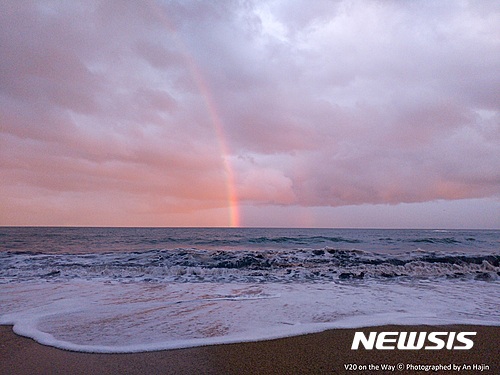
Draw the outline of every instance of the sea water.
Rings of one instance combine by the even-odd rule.
[[[399,230],[224,228],[93,228],[1,227],[0,232],[0,324],[14,325],[15,332],[51,346],[86,352],[133,352],[268,339],[338,328],[370,326],[385,324],[467,324],[500,325],[500,230]]]

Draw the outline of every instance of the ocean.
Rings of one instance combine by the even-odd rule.
[[[0,227],[0,324],[13,325],[15,332],[44,344],[76,351],[114,353],[147,351],[269,339],[314,332],[335,328],[351,328],[390,324],[463,324],[500,325],[500,230],[290,229],[286,228],[126,228],[26,227]]]

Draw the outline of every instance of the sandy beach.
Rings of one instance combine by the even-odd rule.
[[[398,373],[403,374],[446,373],[476,374],[474,373],[498,374],[500,370],[500,351],[499,347],[500,327],[472,326],[455,326],[390,326],[374,327],[354,330],[350,329],[329,330],[324,332],[268,341],[200,347],[186,349],[128,354],[95,354],[72,352],[41,345],[32,340],[13,334],[11,326],[0,326],[0,375],[41,374],[257,374],[369,374]],[[475,331],[474,346],[469,350],[440,350],[436,351],[424,350],[407,351],[395,350],[350,350],[355,331],[418,331]],[[449,366],[437,372],[414,369],[407,369],[409,365],[436,365]],[[382,365],[396,366],[403,363],[404,371],[382,370]],[[367,366],[367,370],[359,371],[360,366]],[[349,371],[345,368],[350,364],[354,365]]]

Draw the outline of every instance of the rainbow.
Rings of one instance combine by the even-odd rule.
[[[239,204],[233,168],[229,158],[231,154],[225,137],[223,122],[219,114],[208,84],[205,79],[195,60],[189,52],[187,47],[178,36],[177,31],[173,28],[165,14],[164,10],[152,0],[149,3],[151,9],[156,17],[162,24],[173,36],[187,64],[190,73],[203,99],[209,115],[218,143],[219,148],[222,156],[223,164],[226,180],[226,188],[227,200],[229,211],[229,227],[240,227],[240,215]]]
[[[229,221],[231,227],[240,227],[240,221],[239,204],[235,184],[233,168],[229,159],[230,151],[224,133],[223,123],[219,115],[208,85],[192,57],[188,55],[188,64],[199,91],[203,98],[209,114],[218,142],[222,156],[224,169],[226,177],[227,198],[229,207]]]

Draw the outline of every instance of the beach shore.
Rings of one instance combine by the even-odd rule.
[[[430,373],[453,374],[500,374],[500,327],[452,325],[454,326],[391,326],[371,327],[360,329],[340,329],[274,340],[246,343],[219,345],[174,350],[127,354],[95,354],[72,352],[41,345],[32,340],[14,334],[11,326],[0,326],[0,374],[18,375],[27,374],[219,374],[382,374],[386,373],[405,374],[426,374]],[[425,332],[436,331],[477,332],[472,350],[350,350],[355,331],[386,331]],[[448,367],[436,372],[430,369],[412,367],[408,369],[408,365],[440,365]],[[381,365],[396,366],[401,363],[405,370],[383,371]],[[367,369],[360,371],[361,366],[367,366]],[[460,366],[460,371],[455,370]]]

